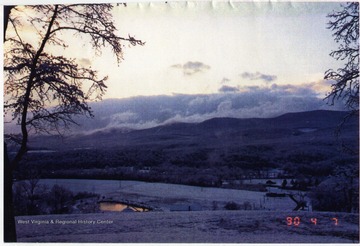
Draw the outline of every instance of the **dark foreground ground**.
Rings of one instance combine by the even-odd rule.
[[[85,214],[57,215],[25,216],[17,217],[17,225],[18,241],[23,242],[102,242],[125,243],[359,243],[359,214],[304,212],[245,211],[195,211],[193,212],[154,212],[138,213],[134,212]]]

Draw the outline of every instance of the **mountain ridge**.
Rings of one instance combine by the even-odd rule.
[[[78,147],[83,147],[89,145],[107,147],[120,145],[123,146],[156,144],[174,141],[194,141],[199,143],[211,139],[219,141],[226,139],[226,141],[232,142],[238,139],[248,139],[248,141],[259,141],[263,138],[274,138],[285,139],[288,137],[298,136],[307,132],[298,129],[316,129],[311,134],[317,134],[318,138],[325,137],[318,133],[326,131],[326,135],[335,130],[341,121],[349,112],[343,111],[316,110],[301,112],[284,114],[280,116],[272,118],[247,118],[243,119],[227,117],[217,117],[198,123],[177,122],[144,129],[123,129],[114,127],[102,130],[98,130],[88,134],[79,133],[64,137],[62,141],[70,146],[75,145]],[[37,148],[41,147],[41,142],[46,143],[54,136],[46,137],[32,137],[31,144]],[[347,122],[346,127],[358,131],[358,122],[355,118]]]

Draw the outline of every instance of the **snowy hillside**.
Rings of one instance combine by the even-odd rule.
[[[297,212],[292,211],[295,204],[288,198],[269,198],[262,192],[214,188],[208,188],[192,186],[132,181],[100,180],[53,180],[47,179],[40,182],[49,186],[56,184],[66,187],[75,192],[85,191],[98,193],[101,197],[115,201],[124,200],[143,203],[160,208],[162,211],[144,212],[106,212],[83,214],[20,216],[16,217],[18,240],[22,242],[112,242],[141,243],[180,243],[184,242],[199,243],[352,243],[359,242],[359,215],[355,214],[305,211]],[[224,210],[224,204],[232,201],[241,204],[247,201],[250,205],[250,210],[238,210],[234,211]],[[193,207],[198,204],[202,211],[183,211],[171,212],[171,207],[178,206]]]
[[[17,217],[17,234],[20,242],[86,242],[141,243],[222,243],[359,243],[358,228],[358,214],[346,214],[303,212],[288,212],[244,211],[198,211],[196,212],[158,212],[136,213],[108,213],[88,214],[27,216]],[[291,217],[294,221],[289,221],[286,217]]]

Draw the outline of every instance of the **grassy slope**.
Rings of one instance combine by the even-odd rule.
[[[29,224],[18,224],[17,229],[19,241],[24,242],[115,242],[138,243],[178,243],[182,242],[201,243],[354,243],[359,241],[358,234],[358,214],[342,214],[311,212],[288,212],[244,211],[215,211],[209,212],[203,211],[201,212],[159,212],[137,213],[116,213],[65,215],[23,216],[16,219],[57,220],[95,220],[110,220],[112,224],[100,224],[90,225],[76,224],[72,225],[50,224],[41,225]],[[286,216],[300,217],[301,221],[299,226],[287,226]],[[339,218],[339,223],[336,227],[332,220],[333,216]],[[317,218],[317,226],[310,222],[310,218]]]

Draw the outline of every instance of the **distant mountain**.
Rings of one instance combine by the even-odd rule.
[[[142,96],[122,99],[109,99],[97,102],[89,103],[95,116],[94,118],[89,118],[82,116],[77,116],[73,119],[80,125],[71,127],[71,132],[84,133],[91,133],[101,130],[121,129],[126,132],[130,129],[146,129],[158,126],[180,122],[187,123],[198,123],[215,118],[267,118],[276,117],[289,112],[299,112],[317,110],[343,110],[342,102],[337,102],[335,106],[329,106],[321,99],[312,95],[294,95],[284,91],[280,92],[259,89],[250,92],[234,93],[224,93],[204,95]],[[6,133],[15,132],[19,132],[19,127],[13,124],[6,123],[4,128]]]
[[[251,118],[247,119],[225,118],[214,118],[198,123],[171,123],[146,129],[124,131],[123,129],[113,128],[101,130],[86,134],[75,134],[64,138],[46,137],[35,137],[31,139],[30,145],[38,149],[43,147],[56,149],[87,148],[105,148],[126,147],[152,147],[166,148],[171,145],[186,146],[197,146],[214,148],[227,146],[257,144],[272,144],[280,142],[291,144],[298,142],[305,142],[310,139],[313,141],[326,141],[331,142],[335,141],[335,132],[336,128],[342,121],[348,112],[340,111],[317,110],[313,111],[294,113],[289,113],[273,118]],[[354,118],[344,124],[343,137],[354,139],[358,138],[358,119]]]

